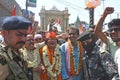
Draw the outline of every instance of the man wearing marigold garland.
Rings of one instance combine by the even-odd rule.
[[[61,67],[62,65],[61,60],[61,56],[60,47],[57,43],[57,40],[55,32],[51,32],[53,31],[50,32],[46,32],[46,46],[44,46],[42,52],[43,52],[42,55],[43,64],[44,64],[46,71],[42,74],[41,75],[41,80],[62,80],[61,73]]]
[[[41,46],[39,42],[37,45],[39,44],[39,46],[38,48],[38,46],[35,46],[34,38],[32,34],[28,34],[26,38],[25,47],[26,48],[21,49],[21,51],[23,54],[24,61],[25,59],[27,62],[28,72],[29,80],[40,80],[40,74],[43,70],[44,72],[44,66],[42,65],[39,53],[39,48],[40,47],[44,46],[42,44]]]
[[[61,45],[62,59],[62,79],[65,80],[83,80],[83,76],[82,65],[82,55],[83,51],[82,49],[82,45],[81,43],[77,41],[77,37],[79,36],[79,31],[78,29],[74,27],[70,27],[68,30],[69,38],[67,42]]]

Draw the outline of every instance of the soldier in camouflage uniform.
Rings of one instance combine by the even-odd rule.
[[[27,72],[26,61],[24,61],[19,50],[25,43],[26,36],[28,33],[28,28],[30,31],[31,27],[30,26],[32,25],[30,21],[22,17],[18,16],[13,16],[11,17],[7,17],[3,22],[2,27],[3,31],[2,29],[2,34],[4,38],[5,43],[6,43],[5,47],[2,47],[0,50],[0,80],[29,80],[27,76]]]
[[[95,44],[96,41],[95,38],[94,34],[88,31],[85,32],[78,37],[78,40],[81,41],[83,46],[86,51],[84,56],[83,59],[84,77],[85,79],[83,80],[112,80],[113,77],[117,75],[117,66],[116,66],[112,57],[110,53],[105,50],[104,50]],[[115,80],[117,80],[116,78]]]

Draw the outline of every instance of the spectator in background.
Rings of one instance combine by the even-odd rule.
[[[91,26],[89,29],[88,27],[88,31],[94,32],[95,28],[95,25]]]
[[[34,38],[35,43],[40,43],[44,40],[42,40],[42,35],[40,34],[36,34],[35,33]]]
[[[97,45],[108,51],[109,51],[109,47],[108,49],[107,43],[106,45],[99,37],[98,40],[96,42]],[[108,38],[109,36],[109,31],[104,29],[103,32]]]
[[[39,30],[35,33],[37,34],[41,34],[42,36],[42,41],[45,41],[46,40],[45,35],[46,32],[44,31]]]

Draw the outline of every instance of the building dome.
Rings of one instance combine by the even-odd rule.
[[[58,10],[56,6],[55,5],[49,10]]]

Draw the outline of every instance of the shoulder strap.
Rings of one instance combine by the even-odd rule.
[[[5,57],[7,64],[10,70],[13,74],[15,78],[15,80],[24,80],[22,79],[27,80],[28,80],[28,79],[22,68],[13,60],[12,60],[8,54],[7,50],[8,52],[8,47],[5,47],[4,53],[5,53],[7,57]]]
[[[7,64],[7,61],[6,56],[8,56],[4,53],[6,53],[6,47],[2,47],[1,49],[0,47],[0,63],[3,65]]]

